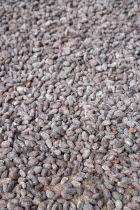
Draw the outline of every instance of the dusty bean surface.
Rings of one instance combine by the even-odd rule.
[[[140,0],[21,0],[0,0],[0,210],[134,210],[140,210]]]

